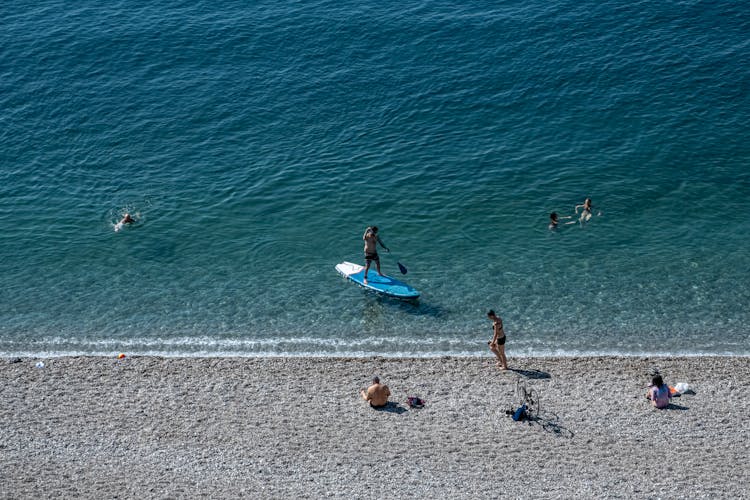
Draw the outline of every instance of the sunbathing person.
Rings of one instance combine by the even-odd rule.
[[[372,384],[369,388],[360,390],[361,395],[364,400],[369,402],[370,406],[374,408],[382,408],[386,406],[388,402],[388,398],[391,394],[389,388],[385,385],[380,383],[379,377],[375,376],[372,380]]]
[[[652,383],[649,387],[649,391],[646,398],[650,399],[654,407],[662,409],[668,407],[672,395],[668,386],[663,381],[661,375],[655,374],[652,379]]]

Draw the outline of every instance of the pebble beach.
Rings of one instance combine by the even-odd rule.
[[[512,358],[509,372],[499,371],[489,358],[253,358],[61,357],[40,359],[20,358],[0,360],[0,498],[321,498],[397,498],[420,497],[457,498],[748,498],[750,473],[750,412],[747,389],[750,379],[750,357],[639,358],[635,357]],[[644,397],[651,370],[659,369],[668,384],[686,383],[691,388],[664,410],[655,410]],[[520,383],[541,395],[541,413],[533,422],[514,422],[506,412],[518,405],[516,387]],[[373,410],[357,394],[375,374],[392,389],[391,403],[385,410]],[[412,409],[406,403],[407,395],[416,395],[427,401],[423,409]]]
[[[17,0],[4,3],[0,41],[0,277],[0,500],[77,498],[424,499],[750,499],[750,264],[750,93],[748,89],[750,6],[745,2],[636,2],[621,0],[518,2],[393,2],[311,0],[286,2],[76,2]],[[382,272],[418,290],[419,300],[402,301],[363,290],[335,270],[343,262],[364,263],[362,234],[377,224]],[[644,395],[654,371],[685,391],[664,410],[654,409]],[[504,320],[510,370],[500,372],[486,344],[493,334],[490,308]],[[376,374],[393,391],[389,406],[373,410],[359,395]],[[513,421],[520,387],[533,391],[542,407],[529,421]],[[419,409],[406,404],[411,395],[427,402]]]

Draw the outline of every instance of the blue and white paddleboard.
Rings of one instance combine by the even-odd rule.
[[[348,262],[344,262],[336,265],[336,270],[342,275],[361,286],[369,290],[385,295],[402,299],[415,299],[419,297],[420,293],[409,285],[389,276],[382,276],[378,275],[377,270],[371,266],[368,272],[368,284],[364,283],[364,266]]]

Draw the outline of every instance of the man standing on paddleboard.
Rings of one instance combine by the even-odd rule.
[[[364,244],[364,254],[366,265],[365,264],[364,283],[367,284],[367,275],[372,261],[375,262],[378,275],[383,276],[381,272],[379,257],[377,251],[377,246],[378,242],[387,252],[391,252],[384,244],[377,234],[378,230],[377,226],[366,227],[366,230],[363,236]]]

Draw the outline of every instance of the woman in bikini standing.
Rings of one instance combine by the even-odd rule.
[[[502,319],[492,310],[487,313],[487,317],[493,322],[493,338],[488,344],[490,349],[496,356],[498,360],[497,364],[503,371],[508,369],[505,351],[505,346],[506,336],[503,327]]]

